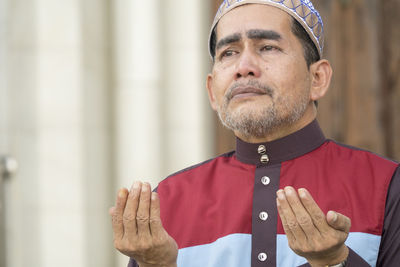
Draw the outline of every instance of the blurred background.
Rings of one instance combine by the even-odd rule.
[[[234,148],[234,139],[231,133],[222,128],[209,107],[205,87],[205,77],[210,68],[207,46],[209,27],[220,1],[211,0],[0,0],[0,267],[71,267],[126,267],[127,258],[118,254],[113,248],[111,226],[108,209],[113,203],[118,188],[130,186],[135,179],[149,181],[154,186],[168,174]],[[374,151],[389,158],[400,160],[400,44],[400,0],[315,0],[315,4],[324,19],[326,36],[325,55],[332,63],[334,70],[333,82],[328,96],[319,103],[319,120],[328,138]]]

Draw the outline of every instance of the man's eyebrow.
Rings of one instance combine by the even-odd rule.
[[[216,50],[217,50],[222,47],[226,45],[240,41],[242,38],[241,34],[240,33],[236,33],[223,38],[224,39],[219,40],[216,46]]]
[[[274,40],[278,41],[278,40],[282,39],[281,35],[277,32],[276,31],[268,30],[255,29],[253,30],[248,30],[246,34],[249,39],[263,39]]]

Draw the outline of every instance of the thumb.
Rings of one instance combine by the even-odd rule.
[[[327,216],[327,221],[330,226],[335,229],[341,231],[348,233],[349,233],[351,225],[351,219],[344,215],[334,211],[328,211]]]

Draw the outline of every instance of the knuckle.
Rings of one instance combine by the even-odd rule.
[[[136,217],[136,221],[139,223],[149,223],[149,219],[150,220],[148,216],[138,213]]]
[[[325,216],[324,216],[321,214],[315,214],[314,216],[314,220],[316,224],[320,224],[324,222],[325,222]]]
[[[288,228],[292,230],[297,229],[298,227],[298,222],[294,220],[290,220],[292,221],[288,221],[287,224]]]
[[[115,224],[121,224],[122,222],[123,221],[121,216],[113,215],[112,218],[112,223]]]
[[[123,221],[130,222],[134,220],[135,218],[136,217],[132,214],[124,214],[123,217]]]
[[[310,225],[312,222],[310,217],[306,216],[302,216],[298,217],[298,223],[301,225]]]
[[[161,219],[158,217],[150,217],[149,220],[150,224],[157,225],[161,223]]]

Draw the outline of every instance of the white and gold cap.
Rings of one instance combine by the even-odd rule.
[[[213,22],[209,36],[209,46],[208,46],[210,55],[212,58],[211,49],[211,39],[213,31],[220,19],[226,14],[237,7],[246,4],[263,4],[276,7],[286,12],[299,22],[306,31],[315,45],[321,58],[323,52],[324,40],[323,21],[318,11],[314,7],[310,0],[224,0],[220,6],[217,12]]]

